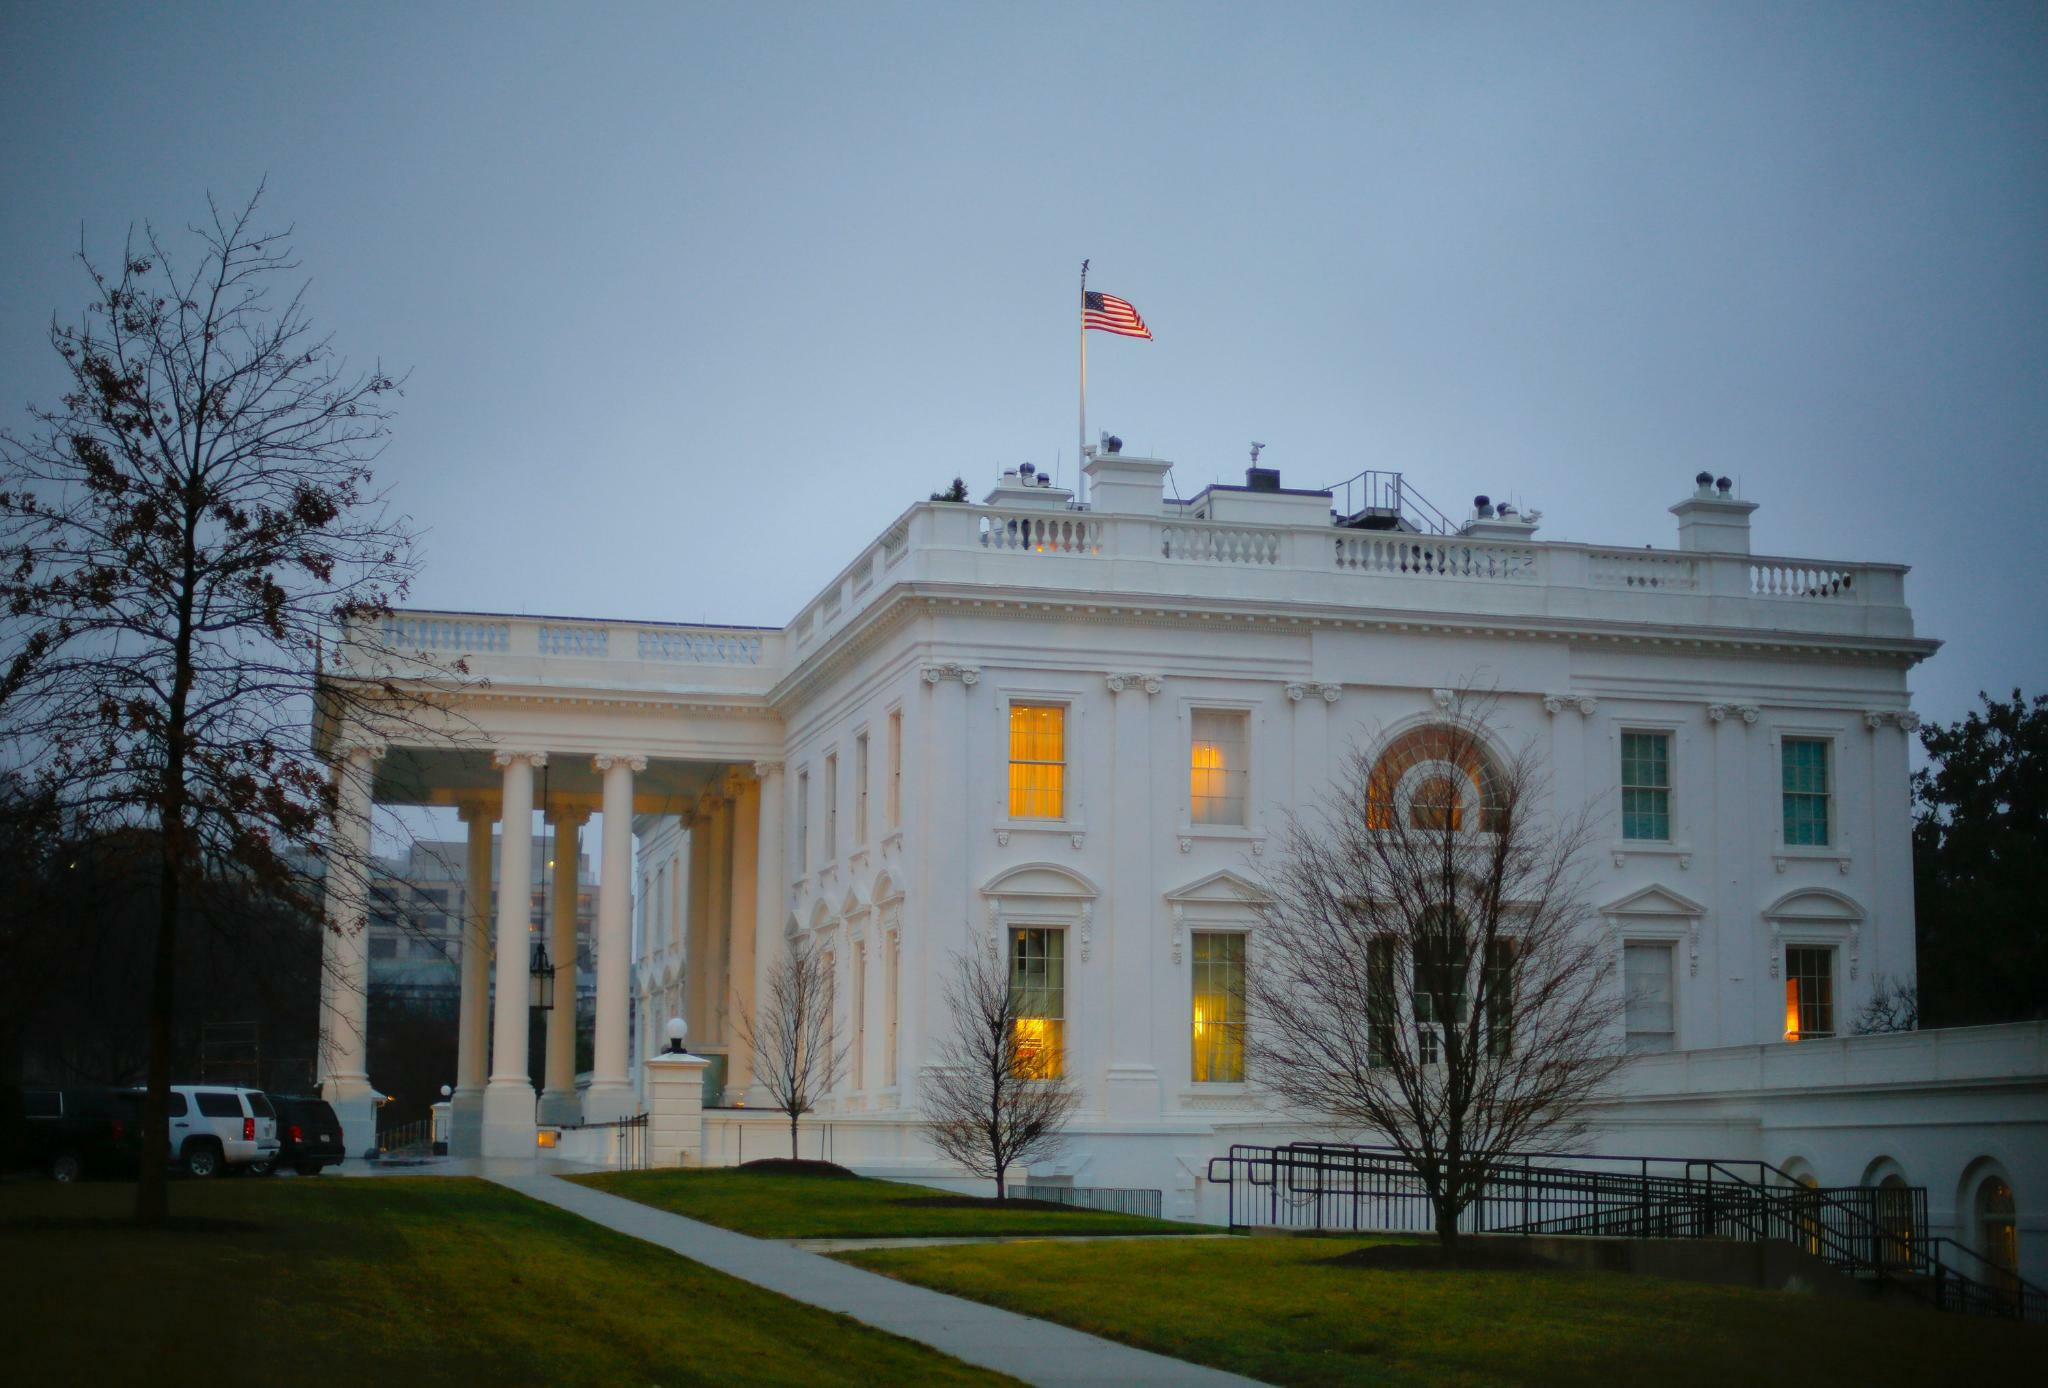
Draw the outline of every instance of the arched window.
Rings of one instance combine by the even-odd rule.
[[[1468,808],[1476,810],[1478,830],[1492,831],[1505,805],[1499,769],[1475,733],[1451,725],[1435,724],[1412,729],[1392,739],[1377,756],[1368,783],[1367,827],[1392,830],[1398,814],[1405,811],[1409,827],[1423,830],[1466,829]]]
[[[2016,1205],[2012,1186],[2001,1177],[1994,1175],[1983,1180],[1978,1187],[1976,1199],[1976,1215],[1979,1251],[1988,1262],[2007,1274],[2016,1273],[2018,1264]]]

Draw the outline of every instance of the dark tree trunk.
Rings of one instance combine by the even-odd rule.
[[[790,1116],[791,1146],[791,1161],[799,1160],[799,1129],[800,1113],[792,1112]]]

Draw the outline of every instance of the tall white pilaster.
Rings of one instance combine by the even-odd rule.
[[[1161,1112],[1162,1090],[1153,1045],[1156,976],[1163,951],[1152,885],[1154,842],[1150,702],[1163,686],[1158,676],[1118,674],[1106,679],[1112,704],[1111,863],[1107,936],[1110,978],[1104,995],[1116,999],[1110,1018],[1110,1062],[1104,1077],[1105,1107],[1111,1120],[1155,1121]],[[1068,970],[1085,969],[1072,942],[1068,947]]]
[[[533,770],[547,761],[545,752],[497,752],[494,762],[503,769],[498,875],[493,1043],[490,1075],[484,1098],[483,1154],[488,1157],[531,1157],[535,1151],[536,1115],[528,1062],[528,1022],[531,915]]]
[[[549,815],[553,825],[549,949],[555,978],[553,1003],[546,1024],[545,1086],[539,1104],[540,1121],[551,1124],[576,1123],[580,1118],[580,1105],[575,1087],[578,956],[577,938],[581,828],[588,818],[587,809],[559,808]]]
[[[367,1069],[368,985],[367,908],[373,768],[384,752],[380,743],[356,742],[340,746],[336,768],[337,804],[324,883],[326,918],[323,940],[323,996],[320,1094],[334,1107],[348,1150],[359,1153],[375,1146],[374,1104]]]
[[[609,755],[594,758],[593,766],[603,777],[600,877],[597,907],[596,1007],[592,1077],[583,1098],[582,1115],[586,1123],[607,1122],[632,1115],[635,1109],[633,1088],[627,1072],[629,1015],[634,774],[646,768],[646,757]]]
[[[451,1106],[450,1151],[455,1156],[477,1156],[481,1150],[482,1102],[487,1076],[489,1033],[491,864],[493,829],[497,820],[492,805],[475,799],[459,806],[459,815],[467,827],[465,896],[460,963],[461,992],[458,1019],[458,1050],[456,1083]]]

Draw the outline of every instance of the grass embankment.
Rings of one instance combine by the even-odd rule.
[[[767,1292],[492,1185],[447,1178],[182,1183],[172,1191],[173,1227],[145,1232],[128,1224],[132,1185],[0,1185],[0,1306],[6,1306],[8,1382],[248,1385],[406,1383],[993,1383],[1005,1381],[913,1344]]]
[[[763,1172],[740,1167],[589,1174],[570,1178],[611,1194],[754,1236],[780,1239],[1109,1234],[1165,1234],[1207,1232],[1196,1226],[1134,1216],[963,1197],[923,1187],[861,1177]]]
[[[839,1256],[859,1266],[1150,1349],[1280,1384],[1570,1384],[1730,1385],[1784,1380],[1809,1388],[1833,1384],[2014,1382],[2033,1378],[2048,1351],[2048,1333],[2029,1327],[1898,1306],[1603,1274],[1552,1272],[1395,1271],[1331,1265],[1328,1260],[1371,1241],[1291,1238],[956,1246],[852,1252]]]

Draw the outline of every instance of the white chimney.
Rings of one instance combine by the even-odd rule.
[[[1679,550],[1686,551],[1747,555],[1750,551],[1750,515],[1757,507],[1757,503],[1734,499],[1729,478],[1716,479],[1710,474],[1702,472],[1696,476],[1696,491],[1689,497],[1668,509],[1679,518]]]

